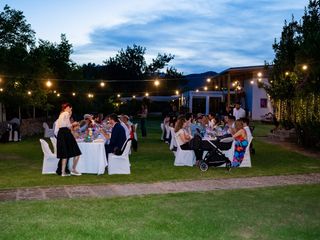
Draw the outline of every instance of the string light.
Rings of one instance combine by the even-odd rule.
[[[252,81],[251,79],[250,84],[252,84],[253,86],[254,82],[253,79]]]
[[[176,95],[179,95],[179,91],[177,89],[175,92]]]
[[[60,97],[60,93],[57,93],[57,97]]]
[[[149,94],[148,91],[147,93],[146,91],[145,96],[147,96],[148,98]]]
[[[198,88],[197,90],[196,88],[196,92],[199,92]]]
[[[77,94],[74,92],[73,91],[72,96],[75,96]]]
[[[304,64],[302,67],[302,70],[306,71],[308,68],[308,66]]]
[[[122,96],[119,94],[117,94],[117,97],[120,98]]]
[[[28,91],[27,94],[30,95],[33,93],[30,91]]]
[[[57,91],[55,90],[53,91],[54,95]]]
[[[159,80],[156,80],[154,83],[154,84],[157,88],[160,84]]]
[[[137,97],[134,95],[131,97],[134,99]]]
[[[219,88],[217,84],[215,87],[215,89],[218,89]]]
[[[52,82],[49,80],[46,82],[46,86],[50,88],[52,86]]]
[[[0,88],[0,92],[3,92],[4,89],[2,88]]]
[[[285,75],[288,76],[289,74],[288,70],[286,73],[285,71]]]
[[[259,78],[262,77],[262,73],[260,72],[258,72],[257,75]]]
[[[258,78],[258,82],[261,82],[263,80],[260,78]]]
[[[208,78],[206,80],[208,83],[212,81],[210,80],[212,79]]]
[[[206,87],[205,85],[204,90],[207,91],[208,89],[207,85]]]
[[[102,81],[100,84],[101,87],[104,87],[105,85],[104,81],[103,83]]]

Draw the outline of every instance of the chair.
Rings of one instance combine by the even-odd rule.
[[[108,156],[108,173],[109,175],[116,174],[131,174],[130,169],[129,154],[131,146],[131,139],[127,139],[122,148],[122,154],[120,155],[119,156],[112,153],[109,153]]]
[[[173,149],[176,148],[177,148],[177,144],[176,139],[174,136],[175,136],[174,128],[170,127],[171,137],[172,135],[169,149],[175,154],[173,155],[176,155],[176,151],[173,151]]]
[[[45,122],[43,122],[44,134],[44,138],[47,138],[54,137],[54,129],[50,129],[47,123]]]
[[[169,143],[169,141],[171,133],[169,124],[165,124],[165,127],[164,125],[166,134],[165,138],[165,142],[168,143]],[[173,137],[172,135],[171,137]]]
[[[137,123],[135,124],[134,125],[134,138],[137,142],[138,140],[137,133],[138,123]]]
[[[196,158],[195,154],[193,150],[182,150],[179,144],[178,144],[177,145],[177,150],[175,156],[174,166],[191,166],[191,167],[195,165],[196,159]],[[172,135],[172,138],[175,138],[175,141],[178,143],[177,139],[175,133],[173,137]]]
[[[251,142],[252,144],[253,137],[250,137],[252,138],[248,139],[248,145],[245,152],[244,158],[240,166],[241,167],[252,167],[251,162],[250,148]]]
[[[54,149],[53,153],[56,157],[57,153],[57,141],[56,137],[50,137],[51,142],[53,147],[53,151]]]
[[[160,141],[161,139],[163,141],[164,140],[164,136],[165,130],[164,123],[161,123],[160,126],[162,132],[161,133]]]
[[[45,140],[41,139],[40,140],[41,146],[44,156],[43,161],[42,174],[56,174],[56,171],[59,160],[51,151],[48,144]]]

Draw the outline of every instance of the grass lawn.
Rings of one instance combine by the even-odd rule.
[[[252,157],[252,168],[233,169],[230,173],[226,172],[224,168],[211,168],[206,172],[202,172],[196,167],[173,167],[174,157],[167,144],[160,141],[160,121],[153,120],[149,120],[147,124],[148,130],[148,137],[144,139],[139,136],[139,149],[130,156],[132,175],[114,175],[110,176],[106,174],[98,176],[86,174],[80,177],[61,178],[56,175],[42,175],[41,172],[43,155],[39,141],[39,137],[28,138],[18,143],[0,144],[0,189],[20,187],[85,184],[125,183],[132,182],[148,182],[197,179],[218,178],[241,177],[268,175],[295,174],[303,173],[320,172],[320,160],[308,157],[295,153],[289,151],[279,146],[267,144],[262,142],[257,138],[254,139],[254,146],[256,150],[256,154]],[[265,136],[272,126],[257,124],[255,131],[255,136]]]
[[[241,239],[247,239],[272,240],[277,239],[289,240],[298,239],[311,240],[320,239],[320,204],[319,200],[320,192],[320,185],[307,185],[254,189],[219,191],[145,196],[107,199],[81,199],[45,201],[0,202],[0,239],[111,239],[230,239],[234,240]]]

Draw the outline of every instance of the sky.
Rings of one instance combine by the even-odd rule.
[[[172,54],[176,57],[168,64],[184,74],[199,73],[210,71],[220,72],[231,67],[263,65],[265,61],[271,62],[275,56],[272,48],[275,38],[279,40],[285,20],[290,21],[293,15],[298,21],[304,13],[304,7],[308,5],[309,0],[148,0],[51,0],[0,0],[1,12],[6,4],[16,10],[22,11],[27,21],[35,32],[38,39],[59,43],[61,33],[66,34],[68,40],[73,46],[73,52],[70,58],[77,64],[93,63],[102,65],[105,60],[115,56],[118,51],[134,44],[146,47],[146,59],[148,63],[160,53]]]

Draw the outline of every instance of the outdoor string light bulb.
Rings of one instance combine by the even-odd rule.
[[[207,85],[206,87],[205,85],[204,90],[207,91],[208,89]]]
[[[3,92],[3,88],[0,88],[0,92]]]
[[[154,83],[154,84],[156,87],[160,85],[159,79],[158,81],[157,79]]]
[[[101,87],[104,87],[105,85],[104,81],[103,83],[102,81],[100,84]]]
[[[131,97],[134,99],[137,97],[134,95]]]
[[[179,95],[179,91],[177,89],[175,92],[176,95]]]
[[[263,80],[260,78],[258,78],[258,82],[261,82]]]
[[[285,71],[285,75],[288,76],[289,74],[288,70],[286,73]]]
[[[74,92],[73,91],[72,96],[75,96],[77,94]]]
[[[253,86],[254,82],[253,79],[252,81],[251,79],[250,84],[252,84]]]
[[[304,64],[302,67],[302,71],[303,69],[304,71],[308,69],[308,66]]]
[[[217,86],[216,84],[215,89],[218,89],[218,85]]]
[[[211,80],[210,78],[206,78],[208,79],[206,80],[208,83],[212,81]]]
[[[55,95],[56,91],[56,90],[54,90],[53,92]]]
[[[30,91],[27,92],[29,96],[30,95],[33,93]]]
[[[146,91],[145,96],[147,96],[148,98],[149,94],[148,91],[147,93]]]
[[[49,80],[46,82],[46,86],[50,88],[52,86],[52,82]]]
[[[117,96],[119,99],[121,95],[119,94],[117,94]]]
[[[57,93],[57,97],[60,97],[60,93]]]
[[[259,78],[262,77],[262,73],[260,72],[258,72],[257,75]]]
[[[196,88],[196,92],[199,92],[198,88],[197,90]]]

